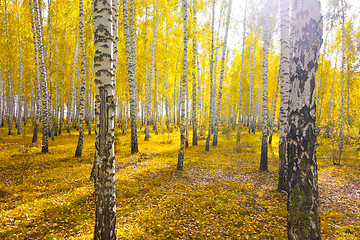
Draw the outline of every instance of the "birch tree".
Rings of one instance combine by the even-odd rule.
[[[75,42],[73,58],[73,66],[71,82],[70,89],[70,97],[69,101],[67,105],[67,133],[70,133],[72,116],[73,112],[73,104],[74,86],[74,80],[76,76],[76,67],[75,69],[76,64],[76,60],[77,44],[77,29],[76,31],[75,38]]]
[[[243,71],[244,71],[244,57],[245,47],[246,27],[246,18],[247,0],[245,3],[244,17],[243,22],[243,37],[241,63],[240,77],[239,92],[238,112],[238,117],[237,132],[237,136],[236,147],[239,151],[241,149],[240,145],[241,137],[241,126],[242,106],[242,87],[244,75],[245,75]]]
[[[341,71],[341,99],[340,120],[340,130],[339,134],[340,138],[339,147],[339,156],[337,160],[337,161],[333,161],[334,165],[339,165],[343,149],[343,145],[344,133],[343,134],[344,128],[344,119],[345,99],[345,95],[344,88],[345,82],[344,84],[345,62],[345,17],[344,4],[344,0],[340,0],[341,4],[341,16],[342,22],[341,20],[342,32],[342,50]]]
[[[277,80],[275,95],[273,104],[270,119],[270,129],[269,144],[273,143],[272,142],[272,139],[274,128],[275,117],[277,101],[278,95],[278,91],[280,79],[280,75],[279,77],[278,75]]]
[[[212,11],[211,30],[211,40],[210,59],[210,81],[211,85],[210,90],[210,99],[209,118],[209,124],[208,135],[206,140],[205,151],[209,151],[210,147],[210,140],[213,130],[213,111],[213,102],[212,100],[214,97],[215,92],[213,88],[213,80],[214,82],[213,75],[213,68],[214,48],[214,29],[215,9],[215,0],[212,0]]]
[[[150,77],[150,81],[147,87],[146,101],[145,110],[145,140],[149,140],[150,124],[150,114],[152,90],[153,71],[154,65],[156,47],[157,35],[158,15],[159,15],[158,10],[158,0],[156,0],[156,13],[154,29],[154,36],[152,45],[151,62]]]
[[[54,140],[54,135],[52,127],[53,110],[52,99],[52,84],[51,80],[52,72],[52,35],[51,16],[51,0],[48,0],[48,16],[49,36],[49,60],[48,79],[49,85],[48,92],[48,96],[47,94],[48,100],[48,133],[52,140]],[[46,53],[45,51],[44,56],[46,59]]]
[[[269,44],[271,36],[270,33],[271,11],[271,5],[270,0],[267,0],[266,5],[265,27],[264,42],[263,52],[262,73],[263,88],[262,99],[262,124],[261,122],[262,128],[262,142],[261,151],[260,170],[264,171],[268,171],[268,145],[267,141],[268,133],[268,80],[268,58]]]
[[[184,23],[184,33],[183,42],[184,46],[183,51],[183,69],[182,84],[180,98],[180,102],[181,106],[180,111],[181,111],[180,128],[180,148],[178,156],[177,170],[182,170],[183,168],[185,145],[185,99],[187,83],[188,78],[187,73],[188,69],[187,68],[187,56],[188,34],[188,17],[187,0],[182,0],[183,21]]]
[[[18,104],[17,124],[18,128],[17,130],[17,134],[21,134],[21,130],[22,114],[21,115],[22,107],[22,74],[23,70],[22,65],[22,55],[21,44],[22,46],[21,37],[21,32],[20,14],[19,9],[18,2],[16,2],[17,7],[18,27],[18,32],[19,50],[19,81]]]
[[[54,106],[55,110],[54,111],[54,122],[53,126],[54,136],[56,136],[58,135],[59,127],[58,129],[59,123],[59,113],[58,94],[58,63],[57,65],[58,56],[57,52],[58,48],[58,40],[56,35],[55,40],[55,60],[56,64],[55,67],[55,71],[56,75],[54,83]],[[56,17],[56,26],[58,22]]]
[[[115,183],[115,166],[114,143],[115,100],[115,91],[113,77],[113,44],[114,40],[111,16],[113,6],[111,2],[95,0],[93,9],[94,17],[94,33],[95,55],[94,59],[95,81],[95,123],[96,129],[95,158],[91,176],[94,181],[95,189],[95,202],[96,206],[95,213],[95,222],[94,239],[116,239],[116,206]]]
[[[3,72],[1,68],[0,70],[0,127],[3,127],[4,121],[4,98],[3,81]]]
[[[229,0],[228,7],[228,11],[226,23],[225,33],[224,40],[222,48],[221,67],[220,73],[220,77],[219,90],[218,94],[216,111],[215,118],[214,134],[213,143],[212,145],[215,146],[217,145],[218,137],[219,126],[220,118],[221,104],[223,92],[223,85],[225,73],[225,62],[227,43],[228,35],[228,31],[230,23],[231,10],[232,0]]]
[[[60,101],[60,107],[59,105],[60,111],[59,129],[59,133],[57,134],[61,135],[63,120],[64,122],[64,111],[63,86],[64,77],[61,78],[60,89],[60,97],[59,95]],[[65,60],[64,62],[65,56],[65,47],[63,47],[62,52],[62,60],[63,58],[62,65],[62,71],[64,74],[65,70]],[[63,38],[65,42],[66,36],[66,31],[67,23],[67,19],[65,20],[64,33]],[[67,13],[66,14],[67,16]]]
[[[320,11],[320,1],[308,0],[295,0],[293,12],[296,20],[291,23],[294,30],[294,54],[291,60],[295,66],[291,68],[290,81],[291,91],[289,101],[290,106],[289,119],[289,130],[287,136],[287,150],[289,165],[289,175],[288,212],[287,218],[288,224],[288,239],[320,239],[319,197],[316,152],[316,103],[315,78],[318,65],[319,52],[322,41],[322,17]]]
[[[9,47],[10,43],[8,29],[8,14],[7,1],[5,0],[5,25],[7,48],[8,48],[6,68],[7,72],[7,99],[6,103],[7,107],[7,115],[6,117],[8,125],[8,135],[10,135],[12,134],[13,114],[12,107],[13,109],[13,100],[11,92],[11,80],[9,66],[9,51],[10,51]]]
[[[42,115],[43,129],[42,152],[47,154],[48,150],[48,138],[49,134],[48,119],[49,112],[48,111],[48,100],[47,77],[47,73],[45,65],[44,48],[42,38],[42,30],[39,11],[38,0],[34,0],[34,11],[35,15],[36,31],[37,38],[39,49],[38,47],[41,77],[42,89]]]
[[[128,11],[127,0],[123,0],[123,8],[124,30],[126,47],[127,63],[128,76],[129,86],[130,109],[131,127],[131,153],[135,153],[138,152],[137,133],[137,93],[136,70],[136,52],[135,39],[134,16],[134,0],[130,0],[130,18],[129,20]]]
[[[278,191],[288,191],[288,179],[287,181],[288,171],[287,153],[286,149],[287,143],[286,138],[288,130],[288,118],[289,112],[288,105],[290,90],[290,48],[290,19],[289,12],[290,0],[280,0],[280,15],[281,19],[280,28],[280,38],[281,46],[280,67],[279,71],[281,83],[280,90],[280,101],[279,124],[279,130],[280,134],[279,139],[279,172]]]
[[[80,83],[80,92],[79,115],[80,124],[79,128],[79,133],[78,142],[75,154],[75,157],[81,157],[84,139],[85,119],[85,105],[86,71],[86,62],[84,40],[84,19],[83,0],[79,0],[79,35],[80,55],[81,59],[80,64],[81,64],[80,69],[81,72],[80,77],[81,78]]]
[[[34,11],[32,5],[32,0],[29,0],[29,4],[31,13],[31,21],[33,37],[34,49],[34,53],[35,73],[35,92],[36,96],[35,100],[36,106],[36,111],[35,115],[34,128],[33,134],[32,143],[35,143],[37,141],[38,131],[38,127],[40,119],[40,114],[41,114],[40,110],[41,106],[40,82],[39,77],[39,69],[38,64],[39,66],[38,59],[38,47],[37,41],[35,24]]]
[[[197,12],[197,1],[195,0],[193,2],[193,30],[194,28],[193,37],[193,50],[192,71],[192,76],[193,80],[192,89],[192,118],[193,136],[192,146],[197,146],[197,91],[196,80],[197,82],[196,75],[196,67],[197,53],[198,55],[197,48],[197,16],[196,18]]]

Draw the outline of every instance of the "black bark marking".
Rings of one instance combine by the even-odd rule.
[[[108,112],[106,100],[107,91],[102,87],[99,87],[100,95],[100,104],[99,111],[100,109],[99,120],[100,124],[99,125],[99,156],[102,156],[109,157],[110,153],[109,152],[109,146],[108,146],[106,137],[108,132]]]

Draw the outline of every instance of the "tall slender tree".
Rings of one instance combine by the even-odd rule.
[[[280,13],[281,17],[280,30],[281,52],[280,61],[280,67],[279,71],[281,83],[280,90],[280,101],[279,124],[279,129],[280,133],[279,142],[279,170],[278,191],[288,191],[288,170],[287,153],[286,149],[287,143],[286,138],[288,130],[288,118],[289,112],[288,105],[290,90],[290,34],[290,10],[289,12],[290,0],[280,0]]]
[[[237,136],[236,147],[239,151],[241,149],[240,145],[241,137],[241,126],[242,106],[242,87],[244,75],[245,75],[243,71],[244,71],[244,65],[245,47],[246,27],[246,14],[247,4],[247,0],[246,0],[245,5],[244,15],[243,24],[243,41],[242,45],[241,62],[240,78],[239,91],[238,111],[238,117],[237,132]]]
[[[48,91],[48,133],[52,140],[54,140],[54,135],[52,127],[53,111],[53,106],[52,99],[53,101],[52,94],[52,81],[51,83],[52,77],[52,50],[52,33],[51,14],[51,6],[52,0],[48,0],[48,16],[49,36],[49,55],[48,80],[49,84]],[[44,52],[46,59],[46,51],[45,54]]]
[[[62,78],[61,77],[60,90],[60,97],[59,95],[60,101],[60,111],[59,130],[59,135],[60,135],[62,130],[62,126],[64,119],[65,114],[64,112],[65,108],[64,107],[63,90],[64,74]],[[62,72],[65,73],[65,46],[63,46],[62,53],[62,60],[63,58],[62,65]],[[67,21],[67,10],[65,13],[66,18],[65,19],[64,30],[63,39],[65,42],[66,37]]]
[[[57,65],[58,57],[58,39],[56,35],[55,40],[55,72],[54,91],[54,122],[53,126],[54,136],[56,136],[58,135],[59,127],[59,113],[58,94],[58,63]],[[56,24],[54,25],[57,25],[58,19],[57,17],[56,19]]]
[[[184,46],[183,51],[183,68],[182,85],[180,97],[181,110],[180,133],[180,148],[178,156],[177,170],[182,170],[183,168],[184,155],[185,147],[185,99],[187,83],[188,78],[187,71],[188,71],[187,66],[187,62],[188,28],[188,17],[187,0],[182,0],[183,21],[184,23],[184,33],[183,42]]]
[[[278,91],[280,80],[280,76],[277,77],[277,82],[276,87],[274,100],[271,112],[270,121],[270,129],[269,144],[273,143],[272,142],[272,139],[274,127],[275,117],[277,101],[278,95]]]
[[[228,11],[226,23],[224,41],[222,47],[221,67],[220,74],[219,92],[218,93],[217,104],[215,112],[214,136],[213,141],[213,146],[216,146],[218,141],[218,136],[220,117],[221,106],[223,91],[223,85],[225,73],[225,64],[226,52],[228,35],[228,31],[229,29],[231,12],[232,0],[229,0],[228,5]]]
[[[0,70],[0,127],[3,127],[4,121],[4,98],[3,81],[3,72],[1,68]]]
[[[116,239],[116,206],[115,183],[115,166],[114,143],[115,98],[115,91],[113,77],[113,46],[114,40],[113,31],[113,21],[110,20],[113,6],[111,1],[95,0],[93,9],[94,15],[94,33],[95,55],[94,59],[95,79],[95,121],[96,131],[95,156],[94,163],[91,175],[94,181],[95,189],[95,202],[96,206],[95,213],[95,222],[94,239]]]
[[[67,105],[67,133],[70,133],[71,126],[71,122],[73,113],[74,103],[73,105],[74,87],[74,80],[76,76],[76,61],[77,43],[77,37],[78,29],[76,29],[75,40],[74,50],[73,59],[73,65],[71,82],[70,89],[70,96],[69,101]]]
[[[137,92],[136,71],[136,54],[135,37],[134,18],[133,20],[134,14],[134,0],[131,0],[130,5],[130,17],[129,19],[128,11],[127,0],[123,0],[123,12],[124,26],[124,30],[126,45],[127,65],[129,85],[130,114],[131,122],[131,153],[135,153],[138,152],[137,133]]]
[[[197,90],[196,83],[197,79],[196,78],[196,70],[197,70],[196,66],[197,54],[198,54],[197,49],[197,16],[196,18],[197,12],[197,1],[195,0],[193,2],[193,30],[194,28],[193,37],[193,50],[192,71],[192,76],[193,80],[192,89],[192,117],[193,135],[193,139],[192,143],[194,147],[195,146],[197,145]]]
[[[339,165],[343,149],[344,129],[344,119],[345,99],[345,90],[344,92],[345,86],[344,88],[345,82],[344,76],[345,72],[345,19],[344,0],[340,0],[341,4],[341,12],[342,40],[342,50],[341,71],[341,99],[340,120],[340,130],[339,134],[340,138],[339,147],[339,154],[338,161],[335,161],[334,164]]]
[[[32,18],[31,20],[33,37],[34,49],[34,53],[35,73],[35,90],[36,98],[35,105],[36,109],[33,134],[32,143],[36,143],[38,134],[38,129],[40,118],[41,110],[40,112],[41,106],[41,100],[40,85],[39,74],[38,47],[36,34],[35,21],[34,10],[32,4],[32,0],[29,0],[29,4]]]
[[[78,142],[75,154],[75,157],[81,157],[84,139],[85,119],[85,101],[86,79],[86,62],[84,34],[84,11],[83,0],[79,0],[79,34],[80,56],[81,60],[80,63],[80,73],[81,71],[80,78],[80,90],[79,113],[79,118],[80,122],[79,129],[79,133]]]
[[[268,109],[268,59],[269,45],[271,36],[270,32],[271,12],[271,5],[270,0],[267,0],[266,5],[265,27],[264,40],[263,56],[262,69],[263,91],[262,98],[262,137],[261,156],[260,165],[260,170],[264,171],[268,171],[268,145],[267,141],[268,133],[268,114],[269,116]]]
[[[316,101],[315,80],[320,49],[322,41],[322,17],[320,11],[320,1],[308,0],[295,0],[293,8],[295,19],[292,23],[292,27],[294,30],[294,54],[291,60],[295,66],[291,68],[290,80],[291,90],[289,101],[290,106],[289,119],[289,130],[287,136],[287,151],[289,164],[288,168],[289,174],[288,213],[287,217],[288,225],[288,239],[292,240],[299,239],[320,239],[319,197],[316,152]]]
[[[42,120],[43,126],[42,131],[43,129],[42,151],[44,153],[48,153],[48,138],[49,134],[48,129],[49,131],[48,123],[49,125],[48,118],[49,113],[48,110],[48,100],[47,77],[47,71],[45,65],[45,59],[43,42],[42,37],[42,29],[40,19],[38,0],[34,0],[34,8],[36,28],[36,32],[38,44],[39,59],[41,76],[42,92]]]
[[[22,44],[21,39],[21,27],[19,5],[18,0],[16,3],[17,7],[18,27],[18,31],[19,51],[19,82],[18,99],[17,124],[18,128],[17,130],[17,134],[21,134],[22,114],[21,115],[22,109],[22,75],[23,71],[22,62],[22,52],[21,48]]]
[[[212,0],[212,11],[211,30],[211,40],[210,59],[210,85],[211,83],[210,92],[210,98],[209,117],[209,124],[208,135],[206,140],[205,151],[209,151],[210,149],[210,141],[213,130],[214,125],[213,124],[213,113],[214,115],[213,103],[212,98],[213,100],[215,92],[214,87],[213,71],[214,47],[214,29],[215,9],[215,0]]]
[[[154,36],[152,45],[151,62],[150,77],[150,81],[147,87],[146,101],[145,108],[145,140],[149,140],[150,136],[149,137],[150,127],[150,117],[151,113],[150,112],[151,106],[152,86],[153,74],[154,64],[156,52],[157,32],[157,30],[159,11],[158,0],[156,0],[156,13],[154,29]]]
[[[11,135],[12,133],[13,117],[13,100],[11,87],[11,81],[9,65],[9,58],[10,46],[10,42],[8,30],[8,15],[7,0],[5,0],[5,24],[7,48],[8,48],[7,55],[6,67],[7,75],[7,102],[6,100],[7,108],[7,114],[6,118],[7,120],[8,126],[9,132],[8,130],[8,135]]]

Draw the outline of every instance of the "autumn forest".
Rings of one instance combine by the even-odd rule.
[[[146,0],[0,0],[0,239],[313,239],[357,239],[360,235],[360,115],[359,109],[360,83],[360,4],[352,0]]]

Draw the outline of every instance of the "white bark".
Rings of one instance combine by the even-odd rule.
[[[34,5],[35,21],[36,25],[38,46],[39,58],[41,76],[42,90],[42,113],[43,131],[42,152],[47,154],[48,150],[48,136],[49,132],[47,131],[49,130],[48,123],[49,125],[48,118],[48,100],[47,77],[47,71],[45,65],[44,48],[42,38],[42,30],[39,11],[38,0],[34,0]]]
[[[115,183],[115,166],[114,143],[115,102],[114,73],[113,45],[115,40],[113,33],[113,26],[114,22],[111,19],[112,7],[113,9],[112,1],[106,1],[94,0],[94,32],[95,54],[94,60],[95,78],[95,123],[96,129],[95,158],[92,173],[92,178],[94,179],[95,191],[95,201],[96,205],[94,239],[98,240],[103,239],[116,239],[116,206]]]
[[[289,0],[281,0],[280,3],[281,25],[281,47],[280,68],[279,72],[280,72],[281,85],[280,90],[280,101],[279,124],[279,129],[280,133],[279,140],[279,175],[278,190],[286,191],[288,190],[287,169],[287,156],[286,149],[287,143],[286,138],[288,131],[288,125],[289,105],[288,105],[290,90],[290,27],[290,12],[289,8],[290,2]]]
[[[84,139],[85,119],[85,105],[86,71],[86,62],[84,35],[84,11],[83,0],[79,0],[79,39],[81,64],[80,69],[81,67],[81,72],[80,89],[79,114],[79,119],[80,121],[78,142],[76,150],[75,157],[81,157]]]
[[[150,136],[149,137],[150,127],[150,113],[152,94],[152,87],[153,75],[153,71],[156,51],[157,31],[158,19],[159,13],[158,0],[156,0],[156,13],[154,29],[154,36],[152,46],[151,64],[150,77],[150,81],[147,87],[148,87],[146,96],[145,117],[145,140],[149,140]]]
[[[188,78],[187,73],[187,56],[188,34],[188,19],[187,0],[182,0],[183,19],[184,21],[184,33],[183,42],[184,46],[183,63],[183,70],[182,85],[180,97],[181,110],[180,135],[180,148],[178,156],[177,170],[182,170],[183,168],[184,157],[185,145],[185,99],[187,83]]]
[[[228,7],[228,11],[226,23],[225,33],[224,40],[222,48],[221,67],[220,74],[220,79],[218,96],[217,101],[217,106],[215,112],[215,120],[214,131],[213,146],[216,146],[218,141],[218,137],[219,125],[220,117],[221,105],[222,97],[223,85],[225,74],[225,62],[227,43],[229,26],[230,24],[231,9],[232,5],[232,0],[229,0]]]

